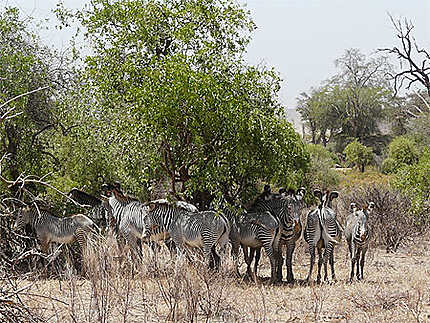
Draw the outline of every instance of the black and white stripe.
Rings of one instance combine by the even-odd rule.
[[[353,208],[353,203],[351,203],[352,214],[349,215],[346,221],[345,233],[345,237],[347,241],[351,260],[350,282],[353,280],[355,264],[356,266],[356,276],[358,280],[363,279],[363,271],[365,259],[365,256],[369,246],[369,241],[371,237],[371,228],[368,219],[369,214],[371,214],[375,204],[371,201],[368,206],[361,209]]]
[[[308,283],[310,281],[312,274],[313,267],[315,259],[315,246],[317,249],[319,258],[318,263],[318,271],[317,282],[321,282],[321,267],[324,262],[324,281],[328,280],[327,262],[329,261],[330,263],[332,275],[332,279],[336,280],[334,264],[334,247],[340,242],[342,231],[340,226],[337,220],[335,211],[331,207],[331,203],[333,199],[338,197],[338,192],[334,191],[330,192],[328,191],[323,195],[320,190],[315,190],[314,193],[319,200],[319,206],[308,213],[304,234],[304,239],[309,245],[309,251],[311,256],[309,273],[307,279]],[[324,254],[322,253],[322,249],[324,249]]]
[[[26,207],[20,209],[14,226],[16,230],[18,230],[29,224],[36,234],[39,241],[40,241],[43,252],[48,253],[49,245],[52,242],[63,243],[70,244],[77,240],[81,247],[84,248],[89,233],[97,228],[93,221],[85,215],[79,214],[61,218],[54,216],[47,211],[41,210],[37,207]]]
[[[230,237],[230,241],[232,245],[232,253],[235,263],[237,273],[239,276],[238,262],[239,245],[243,249],[246,265],[247,263],[247,275],[256,279],[257,277],[258,262],[261,252],[261,248],[264,248],[266,254],[269,258],[271,266],[271,283],[276,280],[277,263],[278,259],[280,234],[281,232],[281,226],[279,220],[268,211],[252,212],[238,212],[228,207],[224,207],[223,212],[229,220],[231,225]],[[254,271],[251,271],[251,264],[254,257],[254,252],[256,257],[254,265]],[[248,248],[250,248],[250,254],[248,254]]]
[[[294,282],[294,277],[292,267],[292,258],[296,245],[296,241],[300,238],[302,230],[302,225],[300,219],[301,210],[303,206],[302,201],[305,192],[305,188],[299,188],[296,193],[294,190],[287,190],[281,189],[279,194],[266,194],[264,199],[258,199],[250,209],[258,211],[267,211],[277,218],[280,223],[282,228],[281,233],[280,242],[277,265],[277,280],[282,281],[282,267],[283,263],[282,250],[282,246],[286,244],[286,257],[287,279],[288,282]]]

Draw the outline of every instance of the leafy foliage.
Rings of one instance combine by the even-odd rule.
[[[409,195],[412,199],[413,213],[420,214],[429,209],[430,189],[430,154],[428,149],[421,157],[417,163],[402,167],[396,174],[393,182],[394,186]],[[425,220],[428,221],[428,214]]]
[[[401,136],[394,138],[388,147],[388,156],[386,160],[385,159],[382,168],[384,173],[392,173],[394,172],[403,166],[407,165],[411,165],[417,162],[420,155],[418,145],[411,137],[405,136]]]
[[[214,194],[220,192],[229,200],[246,200],[255,194],[255,186],[260,180],[294,187],[299,185],[308,164],[308,155],[299,137],[283,117],[283,109],[276,100],[280,79],[275,71],[264,68],[249,66],[241,58],[254,26],[248,12],[233,1],[212,1],[198,0],[176,1],[124,1],[109,2],[96,0],[83,12],[75,15],[87,30],[86,36],[93,46],[93,55],[87,58],[79,82],[79,91],[73,94],[77,107],[71,122],[79,121],[80,126],[72,130],[80,146],[92,148],[89,155],[85,149],[69,149],[63,154],[74,161],[85,160],[106,177],[120,179],[142,198],[149,196],[161,180],[168,186],[169,193],[177,198],[189,200],[205,208]],[[85,177],[95,186],[95,171]],[[71,164],[67,172],[76,173]]]
[[[61,60],[55,52],[42,45],[36,34],[29,32],[28,21],[20,20],[19,11],[15,8],[5,8],[0,14],[0,118],[5,115],[5,111],[10,111],[9,118],[0,120],[0,152],[3,157],[2,174],[8,178],[15,180],[20,175],[32,175],[41,176],[59,167],[57,158],[52,153],[50,149],[50,137],[57,131],[61,131],[61,123],[58,119],[56,104],[54,97],[60,94],[67,83],[68,76],[67,65],[67,59]],[[13,186],[9,189],[16,190],[17,186]]]
[[[385,74],[392,68],[384,57],[374,58],[368,58],[356,49],[348,49],[344,55],[335,61],[336,65],[340,70],[338,74],[333,77],[322,87],[312,91],[311,95],[302,94],[298,102],[298,109],[306,125],[310,130],[312,138],[312,143],[321,143],[325,145],[333,140],[336,144],[336,151],[341,152],[344,148],[346,143],[356,138],[361,142],[375,142],[374,136],[379,136],[378,124],[385,116],[383,108],[391,103],[391,91],[388,83],[385,78]]]
[[[345,147],[344,153],[346,157],[347,162],[356,166],[364,173],[364,167],[372,162],[373,158],[373,150],[371,147],[367,147],[362,144],[356,139]]]
[[[340,180],[340,175],[333,168],[335,164],[339,162],[337,156],[333,153],[326,149],[324,146],[316,144],[308,144],[306,147],[310,155],[310,165],[308,174],[308,178],[310,182],[311,186],[320,188],[321,190],[333,189],[339,184]]]

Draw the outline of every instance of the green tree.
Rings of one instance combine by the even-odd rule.
[[[338,173],[334,170],[335,164],[339,162],[337,156],[333,153],[328,150],[323,146],[318,144],[308,144],[306,147],[310,155],[310,165],[308,174],[308,178],[310,182],[311,186],[320,188],[323,190],[332,189],[338,185],[340,181],[340,177]]]
[[[73,130],[85,146],[93,142],[94,153],[83,158],[91,159],[95,156],[107,156],[107,160],[99,164],[103,173],[124,180],[129,187],[142,196],[149,193],[156,181],[165,180],[169,193],[180,199],[188,199],[204,208],[215,193],[220,192],[229,200],[245,200],[255,193],[255,184],[261,180],[295,187],[302,178],[308,164],[308,155],[299,137],[283,117],[283,109],[276,100],[280,79],[273,70],[248,66],[242,58],[250,33],[255,27],[248,12],[234,1],[187,0],[183,1],[110,1],[94,0],[87,10],[76,15],[87,31],[87,36],[93,47],[93,55],[87,57],[80,81],[80,92],[72,95],[79,104],[75,114],[82,126]],[[74,159],[78,160],[84,151],[78,150]]]
[[[299,100],[299,110],[306,125],[311,126],[312,143],[318,143],[318,133],[324,146],[328,142],[334,141],[338,152],[342,151],[347,143],[356,138],[361,142],[366,142],[377,148],[376,142],[380,139],[379,123],[385,118],[384,108],[391,104],[392,98],[390,87],[384,75],[391,70],[391,66],[384,57],[369,58],[356,49],[350,49],[345,51],[344,55],[335,61],[336,66],[339,70],[338,74],[326,81],[324,86],[308,95],[304,93]]]
[[[61,130],[61,123],[57,118],[55,96],[62,91],[68,71],[66,66],[62,64],[56,53],[42,45],[37,35],[29,31],[28,20],[20,20],[18,8],[6,8],[0,14],[0,153],[2,157],[2,176],[14,180],[23,175],[32,175],[41,176],[59,167],[58,160],[50,149],[52,133]],[[16,185],[9,187],[13,190],[19,189]],[[7,114],[8,118],[4,118]]]
[[[356,139],[345,147],[344,152],[347,162],[356,166],[361,170],[359,171],[364,172],[365,166],[371,163],[373,159],[373,150],[371,147],[367,147],[362,144]]]
[[[412,198],[412,209],[413,213],[421,216],[419,221],[429,221],[428,213],[430,194],[430,154],[428,150],[426,150],[417,163],[411,165],[407,165],[401,168],[396,174],[393,181],[393,185],[405,193]]]
[[[388,155],[387,159],[383,162],[383,171],[386,173],[394,172],[398,169],[406,165],[411,165],[418,162],[420,154],[419,150],[418,145],[413,139],[407,136],[401,136],[394,138],[388,147]]]

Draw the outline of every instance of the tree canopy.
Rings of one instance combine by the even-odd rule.
[[[311,95],[303,94],[299,99],[298,110],[311,133],[313,143],[321,143],[326,146],[329,141],[336,142],[336,151],[341,152],[347,143],[356,138],[360,141],[364,142],[373,136],[379,134],[378,123],[382,121],[385,115],[384,110],[388,105],[391,99],[391,91],[385,75],[391,68],[385,57],[368,58],[357,49],[350,49],[345,51],[345,55],[334,61],[340,72],[330,79],[321,87],[312,91]]]
[[[229,200],[245,200],[254,194],[258,181],[264,181],[297,187],[307,167],[309,158],[301,139],[284,117],[283,110],[277,99],[281,79],[275,71],[264,67],[254,67],[245,63],[242,56],[249,40],[249,34],[255,27],[248,12],[234,1],[212,1],[198,0],[176,1],[116,1],[110,2],[95,0],[83,11],[74,15],[86,29],[86,36],[92,46],[93,54],[87,57],[78,80],[78,89],[64,105],[75,105],[73,121],[79,120],[79,127],[72,129],[82,149],[71,143],[76,149],[68,149],[67,159],[96,164],[101,175],[122,180],[138,194],[146,197],[160,181],[166,183],[168,192],[177,198],[190,200],[205,207],[216,192],[220,192]],[[95,185],[97,173],[91,172],[86,179]]]

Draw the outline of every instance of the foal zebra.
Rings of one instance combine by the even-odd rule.
[[[328,191],[323,195],[320,190],[315,190],[314,195],[318,198],[320,202],[318,207],[308,213],[304,236],[305,241],[309,244],[310,260],[310,267],[307,282],[311,279],[313,267],[315,259],[315,247],[317,248],[319,257],[318,264],[317,284],[321,282],[321,267],[324,262],[324,281],[328,280],[327,262],[329,261],[331,266],[332,278],[335,282],[336,279],[334,265],[334,246],[339,243],[341,238],[342,232],[341,228],[336,218],[336,213],[331,207],[331,203],[333,199],[338,197],[338,192],[334,191],[330,192]],[[324,247],[324,255],[321,253]]]
[[[49,212],[33,207],[28,206],[20,209],[13,228],[16,230],[22,229],[28,223],[35,232],[40,243],[42,251],[47,254],[49,250],[49,244],[53,242],[70,244],[77,240],[82,250],[85,248],[88,234],[93,231],[96,227],[93,221],[86,216],[81,214],[73,215],[69,217],[60,218],[52,215]]]
[[[346,221],[345,235],[348,245],[351,261],[351,265],[350,282],[352,282],[354,274],[354,268],[356,264],[356,274],[357,280],[363,279],[363,271],[366,253],[368,249],[372,231],[368,221],[368,217],[372,212],[374,208],[374,203],[370,202],[368,206],[359,210],[355,207],[355,203],[351,203],[351,208],[352,214],[349,215]]]

